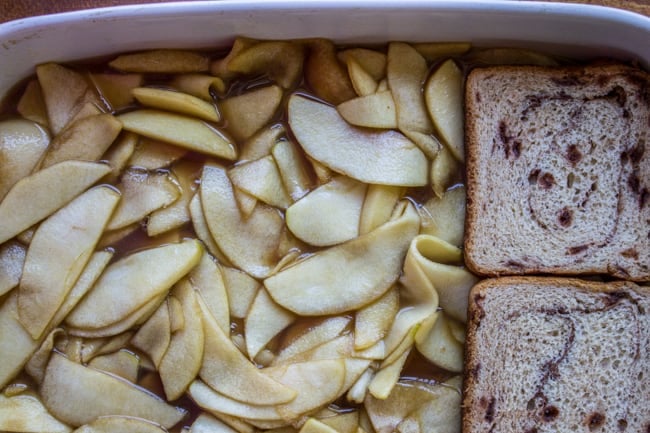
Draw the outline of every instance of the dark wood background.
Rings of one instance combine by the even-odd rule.
[[[120,5],[154,3],[158,3],[165,0],[0,0],[0,22],[8,21],[31,16],[83,9]],[[624,9],[650,16],[650,0],[562,0],[571,3],[585,3],[602,5]]]

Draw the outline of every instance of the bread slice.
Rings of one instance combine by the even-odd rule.
[[[533,274],[560,274],[564,275],[603,274],[636,281],[650,281],[650,74],[635,68],[614,64],[564,68],[512,66],[477,68],[469,74],[466,84],[466,129],[468,206],[467,210],[465,252],[468,266],[476,273],[487,276]]]
[[[475,286],[470,293],[463,408],[463,433],[491,432],[496,433],[650,432],[650,288],[638,286],[630,282],[601,283],[558,277],[504,277],[485,280]]]

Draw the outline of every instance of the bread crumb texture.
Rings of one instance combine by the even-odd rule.
[[[493,432],[541,433],[548,432],[650,432],[650,289],[627,282],[605,284],[558,278],[513,277],[483,281],[471,293],[471,320],[469,324],[463,422],[464,433]]]
[[[650,281],[650,153],[647,149],[650,132],[650,74],[627,66],[609,64],[585,67],[546,68],[525,66],[477,68],[470,73],[466,87],[466,129],[468,180],[468,222],[465,248],[468,265],[477,273],[486,275],[554,273],[559,274],[609,274],[620,278],[638,281]]]

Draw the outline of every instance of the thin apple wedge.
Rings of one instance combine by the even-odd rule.
[[[392,288],[379,298],[366,306],[358,310],[355,316],[355,324],[354,335],[355,349],[360,350],[370,347],[384,338],[391,326],[399,310],[399,292],[396,288]]]
[[[413,48],[428,61],[436,61],[442,58],[461,55],[467,52],[471,48],[471,44],[468,42],[425,42],[421,43],[416,43],[412,44]]]
[[[77,161],[66,161],[47,168],[22,179],[15,184],[0,203],[0,244],[4,242],[39,222],[66,204],[101,178],[110,172],[110,167],[105,164]]]
[[[438,397],[423,404],[410,414],[398,425],[396,430],[400,433],[423,433],[427,432],[438,433],[457,433],[461,431],[461,402],[462,398],[460,390],[462,386],[462,376],[455,376],[445,382],[436,386],[438,389]]]
[[[344,102],[336,107],[341,116],[350,124],[357,126],[373,128],[392,129],[397,128],[397,113],[391,90],[386,90],[357,97]]]
[[[17,286],[21,279],[27,248],[17,241],[10,241],[0,245],[0,297],[7,293],[15,287]]]
[[[319,420],[310,417],[303,425],[299,431],[299,433],[340,433],[335,429]]]
[[[258,291],[257,295],[251,305],[245,320],[245,326],[246,346],[249,358],[254,359],[270,340],[278,334],[295,320],[296,316],[292,313],[279,306],[275,303],[264,289]]]
[[[208,155],[231,160],[236,159],[236,150],[234,146],[220,131],[200,120],[185,116],[151,109],[140,109],[123,114],[117,117],[122,123],[125,130],[131,131],[147,137],[167,142],[191,150]]]
[[[451,333],[449,323],[450,319],[445,315],[443,311],[436,311],[431,317],[424,321],[415,336],[416,347],[419,352],[435,365],[452,372],[459,373],[463,371],[463,345],[455,339]]]
[[[271,152],[276,163],[283,183],[286,190],[294,201],[300,199],[310,190],[312,183],[309,170],[309,164],[300,152],[298,147],[293,141],[287,140],[281,140],[274,145]]]
[[[464,234],[464,225],[466,209],[466,194],[464,185],[459,185],[446,191],[441,198],[435,197],[430,199],[424,203],[425,216],[423,216],[423,222],[421,230],[421,234],[426,234],[435,236],[460,248],[463,244]]]
[[[296,237],[309,244],[317,246],[330,246],[350,240],[359,235],[359,223],[361,211],[367,187],[365,184],[344,176],[339,176],[314,190],[292,205],[287,209],[285,217],[287,226]]]
[[[199,261],[204,248],[198,240],[187,240],[182,242],[143,250],[116,261],[107,268],[93,288],[68,316],[66,321],[71,327],[86,329],[96,329],[112,325],[168,291],[170,287],[188,273]],[[105,308],[108,304],[112,308]]]
[[[221,78],[207,74],[191,73],[176,75],[171,82],[172,87],[181,91],[210,102],[213,100],[212,91],[222,95],[226,90],[226,86],[224,82]]]
[[[349,58],[347,61],[348,72],[353,88],[358,96],[364,96],[372,94],[376,92],[378,85],[377,81],[375,81],[371,74],[364,69],[355,59]]]
[[[121,55],[112,60],[108,65],[112,68],[124,72],[151,73],[178,73],[203,72],[209,70],[209,61],[208,57],[196,52],[182,50],[164,49],[161,49]]]
[[[174,298],[179,300],[182,308],[181,313],[184,319],[184,324],[183,328],[171,334],[171,341],[160,363],[159,370],[165,393],[168,401],[176,400],[183,395],[191,383],[197,376],[203,362],[204,346],[205,337],[201,310],[194,289],[187,279],[183,279],[172,289],[170,299]]]
[[[437,68],[426,82],[424,92],[425,104],[435,127],[444,142],[458,161],[464,162],[464,137],[463,84],[464,80],[462,72],[453,60],[449,59]]]
[[[381,52],[365,48],[350,48],[339,52],[338,57],[340,60],[347,64],[350,59],[352,59],[358,63],[362,68],[370,74],[375,81],[380,81],[386,76],[386,63],[387,61],[386,54]]]
[[[284,209],[290,206],[292,200],[285,188],[280,173],[273,157],[270,155],[256,160],[236,165],[228,170],[229,177],[234,186],[251,195],[257,199],[272,206]]]
[[[112,188],[101,186],[92,189],[81,195],[40,224],[28,249],[18,293],[18,309],[21,322],[34,339],[39,339],[83,271],[103,231],[120,199],[120,195]],[[66,239],[66,243],[61,243],[61,239]]]
[[[286,89],[292,88],[297,84],[302,72],[304,52],[302,45],[298,43],[287,41],[263,41],[249,46],[234,54],[229,60],[227,64],[227,70],[231,72],[235,72],[247,75],[265,73],[270,79]]]
[[[157,423],[144,419],[125,416],[116,416],[112,415],[99,417],[91,422],[76,429],[73,433],[122,433],[126,432],[135,433],[166,433],[169,431]]]
[[[188,275],[188,280],[192,286],[198,293],[208,308],[212,316],[224,333],[230,333],[230,324],[229,298],[222,272],[222,267],[206,252],[204,252],[201,259],[198,264]]]
[[[274,405],[257,405],[241,402],[219,393],[203,382],[199,380],[195,380],[189,387],[189,394],[193,401],[200,407],[216,415],[223,414],[247,419],[248,420],[280,420],[281,418],[278,414]]]
[[[239,159],[242,162],[256,160],[262,158],[271,154],[271,149],[287,135],[286,126],[282,123],[275,123],[271,125],[264,127],[257,132],[243,143],[240,154]]]
[[[111,173],[102,179],[108,183],[115,183],[118,179],[134,152],[139,141],[139,136],[133,133],[127,132],[123,132],[116,140],[102,157],[102,160],[107,161],[111,168]]]
[[[281,271],[265,280],[264,284],[275,301],[282,306],[298,314],[305,315],[314,315],[337,314],[357,309],[373,301],[386,292],[399,276],[402,266],[402,262],[411,240],[418,231],[420,221],[416,211],[412,205],[406,203],[398,218],[383,225],[371,232],[344,243],[319,252],[302,261]],[[365,251],[359,255],[357,251]]]
[[[111,114],[95,114],[75,121],[61,131],[58,135],[53,138],[41,164],[41,168],[45,168],[62,161],[73,160],[96,161],[101,157],[117,137],[122,128],[122,124]]]
[[[234,429],[227,424],[221,421],[208,413],[202,413],[195,419],[190,428],[190,433],[236,433],[239,431]]]
[[[145,137],[140,137],[135,148],[132,156],[128,162],[129,166],[136,168],[142,168],[148,170],[155,170],[167,168],[172,164],[184,156],[188,153],[188,149],[167,143],[156,139],[152,139]]]
[[[0,392],[0,430],[6,432],[38,432],[61,433],[68,433],[72,431],[72,428],[58,420],[49,413],[37,396],[30,393],[25,393],[8,397]]]
[[[17,182],[29,175],[38,163],[50,142],[50,137],[46,130],[37,123],[23,119],[13,119],[0,121],[0,169],[3,173],[0,177],[0,201]]]
[[[404,192],[404,188],[384,185],[369,185],[364,201],[359,223],[359,233],[364,234],[373,230],[389,220],[396,205],[399,201]]]
[[[245,357],[218,325],[202,300],[198,297],[203,319],[205,338],[205,345],[203,361],[199,374],[201,378],[214,390],[238,401],[254,405],[274,405],[288,402],[296,398],[296,391],[263,374],[254,364]]]
[[[414,143],[396,131],[373,131],[355,127],[349,124],[340,116],[335,108],[294,93],[290,98],[288,111],[289,123],[299,143],[308,155],[334,170],[361,181],[370,183],[406,186],[420,186],[426,184],[427,180],[428,163],[424,154]]]
[[[184,410],[167,404],[159,398],[124,380],[73,362],[55,352],[50,359],[40,391],[44,404],[53,415],[64,422],[77,426],[89,423],[101,416],[110,415],[122,415],[147,419],[169,428],[177,424],[186,414]]]
[[[107,102],[112,111],[120,110],[132,104],[134,99],[131,93],[131,89],[141,86],[143,81],[144,76],[141,74],[102,73],[90,73],[89,77],[96,87],[103,100]]]
[[[231,316],[235,318],[244,319],[261,285],[258,281],[243,271],[233,268],[225,266],[221,266],[222,273],[228,296],[228,303]]]
[[[131,90],[135,99],[143,105],[149,107],[178,113],[213,122],[217,122],[221,119],[214,105],[199,98],[179,91],[148,87],[138,87]]]
[[[234,197],[233,189],[225,170],[220,166],[208,164],[204,166],[200,190],[202,207],[207,225],[218,248],[229,258],[232,263],[257,278],[263,278],[271,272],[279,259],[277,252],[283,228],[284,222],[278,211],[264,205],[257,205],[247,218],[243,219]]]
[[[209,252],[222,263],[226,265],[230,265],[230,261],[221,251],[213,239],[204,216],[199,192],[197,192],[190,201],[189,205],[189,209],[192,225],[196,233],[199,240],[201,240]]]
[[[239,143],[251,137],[264,126],[269,123],[276,113],[282,100],[283,95],[283,91],[281,87],[272,85],[251,90],[245,93],[227,98],[223,100],[219,103],[219,108],[228,125],[228,130]]]
[[[140,364],[138,356],[132,352],[125,349],[123,349],[112,353],[93,357],[88,364],[89,367],[113,374],[133,383],[137,382],[138,375]]]
[[[168,349],[171,339],[170,310],[168,306],[168,302],[164,301],[158,308],[138,330],[130,342],[136,349],[140,350],[148,356],[156,368],[159,368],[161,362],[164,355]]]

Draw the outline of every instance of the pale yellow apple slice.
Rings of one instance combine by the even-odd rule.
[[[0,169],[3,173],[0,177],[0,201],[17,182],[29,175],[38,163],[50,142],[49,135],[45,129],[36,123],[25,119],[12,119],[0,121]]]
[[[387,77],[389,86],[395,102],[397,117],[397,124],[400,130],[415,142],[429,158],[433,159],[439,150],[440,145],[433,135],[433,126],[427,112],[422,91],[422,85],[428,73],[428,67],[424,58],[410,45],[402,42],[391,42],[388,47],[387,64]]]
[[[222,267],[205,251],[199,263],[188,275],[188,280],[195,290],[196,289],[207,306],[212,316],[224,333],[230,333],[230,322],[229,297],[222,273]]]
[[[39,343],[41,343],[39,347],[24,366],[24,371],[32,377],[36,383],[40,385],[42,382],[49,359],[52,352],[55,348],[55,343],[59,342],[60,338],[66,338],[65,331],[61,328],[55,328]]]
[[[195,73],[189,73],[185,74],[179,74],[174,77],[170,84],[172,87],[189,94],[212,103],[213,99],[212,93],[213,91],[219,94],[223,94],[226,90],[226,86],[223,80],[219,77],[205,74]]]
[[[221,421],[213,416],[203,412],[195,419],[190,428],[190,433],[237,433],[238,430],[233,429],[225,423]]]
[[[124,239],[128,237],[133,235],[141,229],[141,225],[139,221],[127,226],[119,229],[110,231],[106,231],[99,242],[96,248],[102,249],[108,247],[112,247],[120,242]]]
[[[395,105],[392,94],[390,90],[386,90],[357,97],[344,102],[336,107],[339,113],[349,124],[357,126],[373,128],[392,129],[397,128],[397,114]]]
[[[428,166],[426,158],[420,149],[411,141],[396,131],[373,131],[351,126],[340,116],[335,108],[294,93],[290,99],[288,111],[290,126],[298,141],[308,155],[334,170],[361,181],[368,183],[409,186],[426,185]]]
[[[187,154],[188,150],[185,148],[169,144],[163,141],[152,139],[145,137],[141,137],[138,142],[133,154],[129,161],[129,166],[147,169],[148,170],[154,170],[166,168]]]
[[[49,121],[41,87],[37,79],[33,79],[28,82],[17,104],[16,111],[24,118],[35,122],[43,126],[48,127]]]
[[[103,179],[108,183],[116,183],[123,170],[132,156],[139,141],[139,135],[129,132],[125,132],[120,135],[103,156],[102,159],[108,162],[111,167],[111,173]]]
[[[44,406],[37,396],[30,393],[24,393],[8,397],[0,392],[0,430],[7,432],[38,432],[61,433],[68,433],[72,431],[72,428],[53,417]]]
[[[7,293],[18,285],[23,271],[23,267],[26,255],[27,248],[19,242],[14,241],[10,241],[0,245],[0,297]]]
[[[392,288],[379,298],[356,312],[355,319],[354,337],[355,349],[359,350],[366,349],[384,338],[390,328],[399,309],[399,293],[396,288]]]
[[[132,104],[134,99],[131,93],[131,90],[142,85],[144,77],[142,74],[128,74],[106,73],[90,73],[89,77],[96,87],[100,95],[109,106],[112,112],[126,107]]]
[[[463,371],[463,345],[456,340],[451,333],[448,321],[450,321],[442,311],[438,311],[428,319],[424,321],[415,336],[415,340],[417,351],[434,364],[449,371],[459,373]]]
[[[283,220],[277,210],[260,204],[253,211],[247,218],[243,219],[234,197],[232,185],[224,169],[217,165],[207,164],[204,168],[200,186],[201,203],[207,225],[217,246],[230,260],[233,264],[257,278],[263,278],[270,273],[279,259],[277,251],[284,224]]]
[[[344,176],[337,176],[327,183],[314,190],[289,207],[286,211],[285,217],[287,226],[296,237],[309,244],[317,246],[329,246],[341,243],[356,238],[359,234],[359,221],[367,186],[365,184]]]
[[[147,223],[147,234],[151,237],[159,235],[182,226],[191,220],[189,209],[189,203],[198,188],[197,179],[200,177],[201,165],[192,161],[183,161],[171,167],[171,171],[181,190],[181,196],[169,206],[157,210],[150,214]]]
[[[291,358],[301,353],[306,352],[314,348],[338,337],[350,324],[351,320],[349,317],[342,316],[340,317],[333,317],[325,319],[309,327],[307,331],[292,341],[286,346],[280,349],[274,361],[276,365],[284,363]]]
[[[47,63],[36,66],[36,73],[43,93],[49,120],[49,126],[53,134],[58,134],[65,126],[81,107],[80,102],[91,88],[82,74],[54,63]]]
[[[110,172],[110,167],[105,164],[77,161],[66,161],[47,168],[22,179],[15,184],[0,203],[0,244],[4,242],[39,222],[66,204],[101,178]]]
[[[105,227],[120,199],[120,195],[112,188],[101,186],[92,189],[81,195],[40,224],[31,243],[26,257],[18,293],[18,307],[20,320],[34,339],[38,339],[42,334],[84,269]],[[62,244],[61,239],[67,240]]]
[[[120,55],[109,63],[110,67],[123,72],[160,73],[176,73],[203,72],[209,70],[209,61],[208,57],[197,52],[186,50],[160,49]]]
[[[118,416],[113,415],[109,416],[101,416],[91,422],[76,429],[73,433],[122,433],[126,432],[137,433],[167,433],[168,430],[156,423],[145,419],[126,416]]]
[[[350,412],[340,413],[334,412],[334,414],[330,416],[316,416],[322,423],[332,428],[340,433],[357,433],[357,429],[359,425],[359,411],[348,411]]]
[[[140,350],[150,358],[156,368],[159,368],[161,361],[169,346],[171,339],[171,329],[169,308],[166,300],[158,308],[139,329],[130,342],[135,348]]]
[[[125,130],[131,131],[147,137],[167,142],[197,152],[230,160],[234,160],[236,156],[236,150],[233,144],[217,129],[200,120],[185,116],[167,112],[150,109],[140,109],[117,116]]]
[[[137,252],[121,259],[108,267],[93,288],[68,316],[66,322],[71,326],[77,328],[96,329],[112,325],[141,308],[149,302],[165,292],[192,269],[199,262],[203,249],[201,243],[196,240],[186,240],[177,244],[170,244]],[[107,309],[105,305],[112,305]]]
[[[239,143],[251,137],[265,125],[269,123],[279,108],[283,95],[283,90],[278,86],[273,85],[255,89],[242,94],[230,97],[220,101],[219,108],[227,124],[228,131]]]
[[[324,423],[314,418],[310,417],[303,425],[299,431],[299,433],[338,433],[339,431]]]
[[[366,96],[375,93],[378,85],[377,81],[375,81],[372,75],[368,72],[353,58],[349,58],[346,63],[347,64],[348,72],[353,88],[358,96]]]
[[[459,248],[463,246],[464,232],[464,226],[466,207],[466,194],[464,185],[459,185],[451,189],[447,190],[441,198],[435,197],[426,201],[422,209],[422,223],[421,234],[426,234],[435,236]]]
[[[403,352],[391,363],[387,365],[384,365],[378,370],[369,384],[368,391],[373,397],[380,399],[386,399],[394,388],[397,383],[402,372],[402,370],[411,351],[410,347]]]
[[[221,413],[251,420],[280,420],[281,418],[278,414],[274,405],[255,405],[242,402],[236,400],[217,392],[200,380],[196,380],[190,385],[188,393],[194,402],[200,407],[216,415]]]
[[[475,63],[491,65],[527,65],[550,66],[558,66],[558,61],[554,58],[544,53],[528,49],[507,47],[505,48],[490,48],[478,50],[470,55],[468,60]]]
[[[124,349],[135,334],[135,331],[129,331],[110,337],[91,339],[85,339],[81,352],[81,363],[87,363],[96,357],[104,355],[111,354]],[[142,363],[138,354],[138,360],[142,368],[149,368],[151,364],[149,363]]]
[[[432,166],[431,164],[430,180],[434,194],[438,197],[442,197],[445,191],[450,187],[457,183],[462,181],[462,178],[459,176],[461,164],[453,155],[451,151],[446,147],[442,147],[433,161]]]
[[[177,183],[173,181],[167,172],[147,172],[139,170],[128,170],[121,176],[121,180],[117,187],[122,192],[122,199],[107,227],[111,231],[120,229],[142,220],[151,213],[159,209],[167,207],[179,199],[181,192]]]
[[[88,364],[89,367],[116,375],[135,384],[138,378],[138,374],[140,365],[138,357],[132,352],[125,349],[113,353],[94,357]]]
[[[204,302],[198,297],[203,319],[205,338],[205,345],[203,361],[199,374],[201,378],[213,389],[229,397],[242,402],[259,405],[271,405],[288,402],[296,397],[296,391],[266,376],[239,351],[232,341],[221,329],[213,318]]]
[[[279,140],[273,147],[271,152],[276,163],[283,183],[286,190],[294,201],[300,199],[310,190],[312,183],[311,177],[309,171],[309,164],[300,151],[297,145],[292,140]]]
[[[258,291],[257,295],[253,301],[245,319],[245,331],[247,352],[250,359],[254,359],[258,354],[261,349],[265,347],[267,343],[295,320],[296,316],[292,313],[277,305],[270,297],[264,289]]]
[[[381,52],[365,48],[350,48],[339,52],[338,55],[339,59],[345,63],[352,59],[358,63],[362,68],[370,74],[375,81],[380,81],[385,77],[386,71],[386,54]]]
[[[298,84],[298,81],[302,72],[304,55],[303,48],[299,43],[288,41],[263,41],[245,48],[234,55],[227,64],[228,71],[250,75],[264,73],[271,79],[287,90]]]
[[[171,295],[180,301],[185,324],[182,330],[172,333],[168,349],[164,355],[159,367],[159,371],[167,400],[172,401],[181,397],[195,378],[201,368],[204,351],[204,335],[202,319],[202,313],[197,300],[194,289],[187,279],[183,279],[171,290]]]
[[[132,94],[138,102],[145,106],[163,110],[170,111],[212,122],[217,122],[221,119],[214,105],[199,98],[179,91],[148,87],[138,87],[131,90]]]
[[[244,319],[258,291],[261,287],[260,283],[249,275],[242,271],[237,269],[225,266],[221,266],[222,273],[228,296],[228,303],[231,316],[240,319]]]
[[[347,400],[351,403],[363,404],[365,398],[368,393],[368,387],[374,375],[373,369],[367,368],[361,375],[353,385],[351,386],[346,395]],[[369,420],[367,424],[370,424]],[[370,430],[374,432],[374,429]]]
[[[359,233],[364,234],[373,230],[389,220],[396,205],[404,192],[404,188],[385,185],[368,185],[368,189],[364,201],[359,223]]]
[[[462,55],[471,49],[471,44],[468,42],[435,42],[431,43],[427,42],[422,43],[416,43],[412,44],[413,48],[428,61],[436,61],[446,57]]]
[[[53,138],[41,164],[42,168],[48,167],[59,162],[69,160],[75,160],[96,161],[101,157],[117,137],[122,128],[122,124],[112,114],[96,114],[73,122]]]
[[[108,415],[122,415],[147,419],[169,428],[177,424],[185,415],[185,410],[167,404],[159,398],[124,380],[73,362],[54,352],[50,360],[40,391],[44,404],[53,415],[64,422],[74,425],[81,425],[91,422],[98,417]]]
[[[199,240],[201,240],[209,252],[223,264],[230,265],[230,261],[221,251],[213,239],[211,233],[210,233],[204,216],[199,193],[197,192],[190,201],[189,205],[189,209],[193,227]]]
[[[286,136],[286,126],[282,123],[275,123],[269,126],[265,126],[243,143],[238,161],[250,161],[262,158],[271,154],[271,149]]]
[[[270,155],[260,159],[236,165],[228,170],[228,175],[233,185],[267,204],[283,209],[289,207],[292,201],[285,188],[280,173],[273,157]]]
[[[427,402],[408,415],[397,427],[397,431],[401,433],[423,433],[427,432],[446,433],[461,432],[461,396],[462,376],[455,376],[444,383],[437,385],[439,396],[436,398]]]
[[[448,146],[455,158],[462,162],[464,161],[464,137],[463,84],[464,80],[463,73],[453,60],[449,59],[437,68],[426,82],[424,90],[425,103],[434,126],[439,133],[444,143]]]
[[[308,51],[308,55],[305,62],[304,71],[304,76],[307,83],[313,90],[316,96],[332,104],[339,104],[356,96],[355,92],[345,67],[337,58],[336,49],[332,41],[320,38],[307,41]]]
[[[399,218],[385,224],[373,231],[347,242],[319,252],[300,262],[277,273],[263,282],[276,302],[288,309],[302,315],[337,314],[359,308],[375,300],[389,289],[401,272],[403,259],[410,242],[419,229],[419,217],[413,206],[408,203]],[[364,254],[357,253],[364,250]]]

